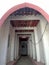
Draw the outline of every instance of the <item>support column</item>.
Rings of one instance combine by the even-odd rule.
[[[29,42],[29,38],[28,40],[28,56],[30,56],[30,49]]]
[[[17,55],[16,59],[20,58],[19,57],[19,36],[17,36],[16,46],[17,48],[16,47],[17,50],[16,55]]]
[[[29,52],[31,59],[32,57],[32,40],[30,35],[29,42],[29,46],[30,52]]]
[[[9,21],[6,21],[2,26],[0,29],[0,65],[6,65],[6,59],[7,51],[8,41],[9,29],[10,24]]]
[[[15,60],[17,56],[16,52],[17,53],[16,49],[17,50],[16,44],[17,40],[17,36],[15,32],[15,40],[14,51],[14,58]]]
[[[18,59],[19,57],[19,38],[16,33],[15,38],[15,53],[14,51],[15,55],[15,59]]]
[[[28,54],[30,57],[30,50],[31,52],[30,47],[30,38],[29,36],[28,43]]]
[[[14,48],[15,36],[15,32],[13,28],[12,27],[11,34],[11,43],[10,41],[11,47],[11,61],[15,60],[14,59]]]
[[[40,59],[40,55],[39,44],[36,44],[38,41],[37,29],[36,27],[34,30],[35,38],[36,50],[37,60],[39,63]]]
[[[32,34],[32,56],[35,61],[36,57],[36,47],[35,49],[36,46],[35,45],[34,34],[33,32]]]

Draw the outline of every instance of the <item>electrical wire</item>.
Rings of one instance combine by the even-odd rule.
[[[45,26],[45,28],[42,34],[40,39],[39,40],[36,44],[40,44],[38,43],[41,42],[42,39],[46,30],[48,23],[48,21]]]

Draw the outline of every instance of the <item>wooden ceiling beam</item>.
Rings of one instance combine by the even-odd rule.
[[[34,32],[34,30],[15,30],[15,32]]]
[[[38,24],[40,20],[11,20],[10,22],[13,27],[34,27],[38,25],[36,24]]]

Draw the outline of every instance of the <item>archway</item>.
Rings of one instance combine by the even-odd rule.
[[[7,17],[15,11],[19,9],[20,9],[25,7],[28,7],[36,10],[39,12],[46,18],[46,20],[49,22],[49,15],[43,10],[41,8],[35,5],[29,3],[23,3],[23,4],[20,4],[13,7],[4,14],[4,16],[1,18],[1,20],[0,20],[0,26],[2,26],[2,25],[5,21],[7,19]],[[8,40],[8,29],[5,29],[7,31],[7,33],[4,34],[7,36],[7,40]],[[5,50],[7,49],[4,46]],[[4,35],[2,38],[5,37]],[[4,30],[3,30],[3,33],[4,33]],[[6,61],[4,60],[4,62]],[[49,47],[47,48],[48,49]],[[48,54],[48,51],[47,54]],[[43,24],[44,25],[44,24]],[[6,28],[6,27],[5,28]],[[13,32],[14,33],[14,32]],[[7,34],[7,35],[6,34]],[[44,38],[45,39],[45,38]],[[3,43],[3,42],[2,42]],[[6,43],[7,43],[7,42]],[[5,44],[6,45],[6,44]],[[46,46],[46,45],[45,45]],[[2,47],[2,46],[1,46]],[[5,58],[5,57],[4,58]]]
[[[22,3],[24,4],[20,4],[13,7],[6,12],[3,16],[0,21],[0,26],[2,26],[2,25],[8,16],[15,11],[26,6],[27,7],[33,8],[34,9],[38,11],[45,17],[48,22],[49,22],[49,16],[44,10],[37,6],[29,3]]]

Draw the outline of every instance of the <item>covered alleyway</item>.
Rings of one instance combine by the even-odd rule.
[[[19,59],[21,59],[14,65],[40,65],[39,63],[43,63],[41,65],[45,65],[49,65],[49,24],[45,18],[41,15],[42,14],[33,9],[28,7],[23,7],[25,8],[22,8],[14,12],[6,19],[4,23],[0,29],[0,65],[7,65],[5,64],[9,65],[10,62],[13,61],[11,62],[16,61]],[[37,64],[35,64],[31,61],[33,61]],[[29,59],[30,57],[31,59],[32,60]]]

